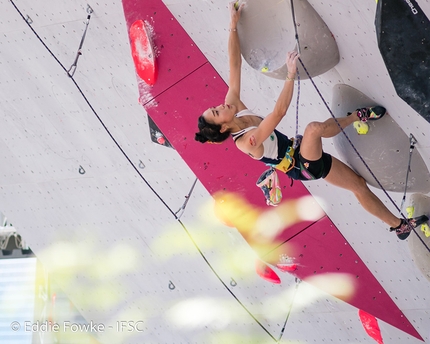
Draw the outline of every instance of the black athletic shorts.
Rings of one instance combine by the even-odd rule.
[[[327,176],[330,171],[332,164],[332,158],[330,154],[323,152],[321,158],[315,161],[308,160],[302,157],[302,156],[299,152],[299,158],[302,177],[299,179],[304,180],[310,180],[324,178]]]

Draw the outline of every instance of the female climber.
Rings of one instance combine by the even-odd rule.
[[[236,10],[234,3],[230,3],[230,23],[228,47],[230,72],[229,77],[229,89],[225,98],[225,103],[208,109],[198,118],[198,125],[199,131],[195,136],[195,140],[203,143],[208,142],[219,143],[224,141],[231,135],[238,149],[253,158],[274,166],[288,174],[291,178],[301,180],[311,180],[323,178],[326,182],[353,192],[364,209],[389,225],[391,231],[395,231],[400,240],[404,240],[408,237],[412,229],[427,221],[428,217],[424,216],[406,220],[393,215],[368,187],[365,180],[341,161],[324,152],[322,148],[322,138],[330,138],[340,133],[340,127],[344,128],[356,121],[377,120],[385,114],[385,108],[379,107],[358,109],[346,117],[336,119],[331,118],[323,122],[312,122],[307,125],[302,138],[290,139],[275,129],[286,114],[292,98],[297,67],[298,53],[293,51],[287,54],[286,61],[288,72],[283,88],[272,112],[264,118],[260,117],[249,110],[240,99],[241,69],[242,62],[237,27],[243,4]]]

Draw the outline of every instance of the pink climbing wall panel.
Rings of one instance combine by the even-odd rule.
[[[128,28],[137,20],[144,20],[151,26],[159,70],[157,83],[152,88],[139,81],[140,100],[147,112],[210,193],[222,190],[239,193],[255,206],[264,206],[264,198],[254,183],[266,166],[251,159],[237,150],[231,141],[218,145],[203,145],[193,140],[197,126],[197,118],[205,108],[223,103],[227,86],[161,0],[148,0],[141,2],[123,0],[123,6]],[[296,252],[295,257],[301,265],[293,274],[302,279],[317,274],[339,271],[357,276],[357,288],[354,297],[347,302],[420,339],[419,335],[328,217],[325,216],[317,222],[303,222],[284,230],[274,242],[271,257],[277,257],[284,249],[285,245],[279,245],[279,240],[293,244]],[[287,187],[284,198],[297,198],[310,193],[300,182],[295,182],[292,188]],[[290,185],[287,177],[282,176],[282,185]]]
[[[307,229],[299,233],[287,241],[290,250],[294,252],[294,256],[297,269],[292,274],[303,280],[313,276],[320,276],[329,273],[345,273],[352,274],[355,279],[355,290],[352,296],[344,301],[384,321],[389,324],[410,334],[417,338],[422,339],[418,333],[403,313],[396,305],[354,250],[334,225],[329,218],[325,217]],[[271,254],[277,255],[283,251],[281,246]]]

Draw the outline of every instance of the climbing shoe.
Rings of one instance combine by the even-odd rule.
[[[415,228],[428,221],[429,219],[426,215],[422,215],[417,217],[406,220],[405,219],[401,219],[401,224],[397,227],[396,228],[390,227],[390,232],[395,231],[397,236],[401,240],[405,240],[409,235],[413,228]]]
[[[357,111],[357,115],[362,122],[366,122],[369,120],[377,120],[381,118],[385,115],[386,111],[385,107],[380,106],[376,106],[374,107],[364,108],[360,108],[355,111]]]

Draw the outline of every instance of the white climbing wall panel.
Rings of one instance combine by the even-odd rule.
[[[186,199],[195,178],[176,151],[151,143],[146,114],[138,101],[138,90],[120,1],[88,3],[93,11],[73,81],[65,72],[74,61],[88,14],[86,1],[42,1],[18,0],[0,2],[0,209],[24,237],[45,267],[87,320],[113,327],[94,335],[101,343],[272,343],[283,335],[281,342],[316,343],[374,343],[362,328],[356,309],[302,282],[297,288],[293,276],[282,274],[282,285],[276,286],[261,280],[253,271],[255,254],[236,230],[222,225],[214,219],[210,195],[198,182],[179,223],[174,216]],[[325,211],[426,341],[430,341],[430,285],[414,264],[407,245],[388,233],[384,224],[368,215],[351,194],[318,181],[308,185],[310,192],[320,199]],[[417,150],[430,165],[429,124],[397,97],[377,48],[374,26],[375,5],[373,1],[333,1],[329,3],[310,0],[311,4],[330,28],[339,46],[341,62],[333,69],[314,80],[329,105],[333,86],[339,83],[349,84],[390,109],[403,109],[406,115],[395,119],[407,133],[412,132],[418,140]],[[166,0],[165,3],[222,77],[227,80],[228,1]],[[245,105],[264,116],[271,112],[283,82],[265,77],[244,64],[242,93]],[[309,81],[303,81],[300,90],[299,120],[301,131],[309,121],[326,119],[330,115]],[[416,343],[420,341],[380,321],[385,343]],[[281,125],[282,130],[290,135],[295,132],[295,97],[288,115]],[[138,330],[118,332],[118,322],[139,322]],[[17,10],[30,19],[40,41],[30,29]],[[382,191],[375,190],[390,209],[394,208]],[[327,139],[325,150],[336,155],[333,144]],[[430,15],[430,3],[426,0],[419,5]],[[391,197],[399,204],[402,195],[393,193]]]

